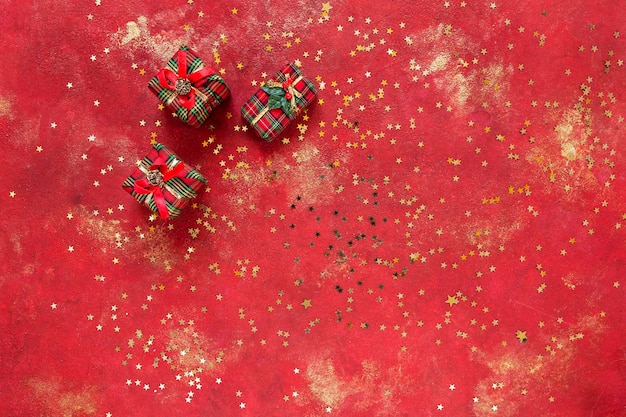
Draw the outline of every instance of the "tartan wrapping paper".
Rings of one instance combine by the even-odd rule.
[[[291,122],[297,115],[297,113],[290,117],[286,112],[279,108],[266,111],[268,104],[269,95],[261,88],[241,107],[241,112],[243,117],[254,129],[261,138],[269,142],[275,139],[280,133],[284,131]],[[298,113],[309,105],[317,97],[317,91],[313,83],[303,76],[302,79],[293,85],[294,89],[301,94],[301,97],[296,97],[296,102],[298,109]],[[302,75],[300,69],[293,63],[288,63],[282,70],[278,72],[275,79],[280,82],[285,81],[289,75],[293,81]],[[253,122],[263,110],[265,113],[255,124]]]
[[[196,197],[199,189],[208,182],[203,175],[186,164],[176,156],[173,152],[163,145],[159,143],[155,143],[152,148],[129,177],[123,182],[122,187],[138,201],[151,209],[155,214],[159,212],[153,193],[142,194],[135,191],[135,185],[136,181],[146,178],[146,174],[154,162],[160,155],[170,169],[174,167],[178,164],[183,164],[183,168],[175,177],[163,182],[161,186],[168,214],[170,218],[174,218],[180,215],[182,211],[189,203],[191,199]]]
[[[197,55],[196,53],[187,46],[183,45],[178,49],[186,52],[186,60],[187,76],[203,68],[208,68],[212,74],[193,85],[206,96],[206,101],[196,95],[195,103],[191,109],[186,108],[180,103],[177,92],[167,88],[161,84],[158,76],[154,76],[149,83],[148,86],[157,96],[171,111],[177,115],[180,120],[189,125],[195,127],[200,127],[207,119],[212,111],[230,96],[230,91],[226,83],[211,67],[206,65]],[[179,73],[178,52],[168,61],[166,68],[177,74]]]

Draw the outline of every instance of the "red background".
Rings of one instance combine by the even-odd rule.
[[[429,1],[206,2],[198,0],[153,2],[75,1],[8,2],[3,2],[0,115],[3,149],[0,170],[1,235],[0,300],[0,411],[7,416],[462,416],[626,416],[624,279],[626,218],[624,144],[626,31],[622,1],[579,2]],[[192,129],[162,110],[146,84],[183,43],[190,46],[225,78],[233,93],[202,128]],[[209,178],[209,186],[177,220],[159,220],[120,188],[153,139],[163,143]],[[318,100],[276,141],[266,144],[244,125],[239,108],[260,86],[288,61],[296,61],[319,89]]]

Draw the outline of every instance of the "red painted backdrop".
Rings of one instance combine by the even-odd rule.
[[[3,1],[0,121],[2,136],[0,254],[0,411],[6,416],[574,416],[626,416],[625,281],[626,189],[624,138],[626,55],[623,1],[574,2],[562,1],[304,1],[52,1],[25,2]],[[200,129],[189,128],[163,109],[146,84],[183,43],[189,45],[226,80],[233,94]],[[208,178],[208,185],[178,219],[159,220],[120,187],[154,141],[162,142]],[[318,98],[271,144],[258,139],[239,114],[241,105],[285,63],[295,61],[318,89]]]

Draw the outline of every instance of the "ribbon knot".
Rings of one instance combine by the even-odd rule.
[[[147,170],[145,177],[134,182],[134,191],[139,194],[151,194],[157,206],[159,214],[163,218],[168,218],[169,214],[162,188],[167,186],[166,182],[178,176],[184,165],[181,161],[175,161],[175,165],[170,168],[167,164],[163,157],[159,155]]]
[[[302,97],[301,93],[296,90],[294,86],[294,82],[291,77],[288,76],[285,82],[287,86],[283,85],[283,89],[287,92],[285,93],[286,99],[290,101],[290,108],[293,114],[299,110],[296,102],[296,98],[300,98]]]
[[[192,87],[191,83],[188,79],[184,78],[180,78],[176,80],[175,87],[177,94],[182,95],[188,95],[192,91]]]
[[[151,169],[146,175],[146,177],[150,185],[155,186],[159,186],[162,184],[164,176],[158,169]]]
[[[196,103],[196,97],[198,97],[204,102],[208,102],[208,97],[199,89],[205,82],[207,78],[215,73],[211,67],[202,67],[187,75],[187,56],[186,51],[181,49],[177,51],[176,57],[178,70],[177,73],[168,68],[163,68],[158,72],[157,77],[160,85],[164,88],[174,92],[165,104],[169,105],[176,99],[184,108],[189,109],[193,108]]]
[[[300,77],[294,81],[290,76],[286,76],[286,80],[283,82],[270,80],[265,83],[265,86],[272,89],[275,88],[282,88],[283,92],[282,93],[289,104],[289,111],[283,107],[283,108],[290,117],[293,113],[297,113],[299,109],[297,105],[296,98],[302,98],[302,94],[295,89],[294,84],[302,78]]]
[[[290,75],[286,75],[284,82],[272,80],[266,81],[262,88],[263,91],[268,94],[268,102],[266,107],[260,112],[256,116],[250,123],[254,125],[270,110],[281,108],[290,119],[294,119],[299,110],[296,99],[302,97],[301,93],[295,89],[295,84],[302,80],[302,75],[298,76],[296,79],[292,79]]]

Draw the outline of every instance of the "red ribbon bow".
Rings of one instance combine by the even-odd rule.
[[[187,109],[191,109],[195,105],[197,92],[201,94],[196,88],[201,87],[207,77],[208,77],[216,72],[210,67],[203,67],[189,74],[187,72],[186,52],[183,50],[177,50],[178,75],[168,68],[164,68],[159,71],[157,75],[159,83],[162,87],[175,92],[176,94],[175,98],[181,105]]]
[[[159,214],[163,218],[169,218],[169,212],[167,208],[162,188],[164,183],[177,176],[184,167],[184,165],[180,160],[171,170],[167,165],[163,157],[159,155],[149,168],[149,172],[156,171],[161,175],[157,180],[153,182],[148,176],[138,180],[134,183],[134,191],[139,194],[152,194],[158,209]]]

